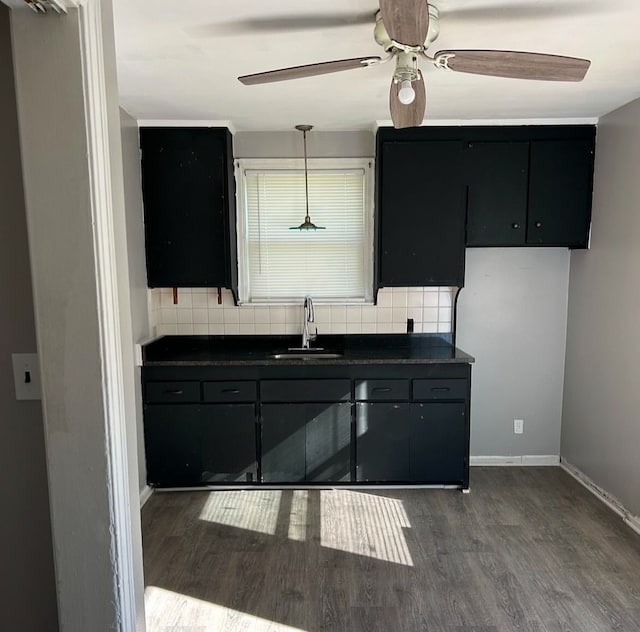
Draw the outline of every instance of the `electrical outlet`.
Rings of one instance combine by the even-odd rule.
[[[522,419],[514,419],[513,423],[514,433],[517,434],[523,434],[524,428],[524,420]]]

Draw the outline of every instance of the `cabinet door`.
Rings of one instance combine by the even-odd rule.
[[[462,286],[464,275],[464,188],[462,175],[462,141],[385,141],[381,144],[379,164],[378,229],[379,286],[437,286],[441,285]]]
[[[467,144],[465,155],[465,163],[467,178],[467,246],[516,246],[525,244],[528,184],[529,142],[486,142],[474,141]]]
[[[262,450],[261,467],[262,481],[266,483],[273,482],[299,482],[305,480],[305,453],[306,449],[305,426],[306,421],[305,404],[263,404],[261,417],[262,427]]]
[[[405,482],[410,480],[410,470],[409,457],[411,428],[409,410],[409,403],[366,403],[358,402],[356,406],[356,444],[357,482]]]
[[[210,128],[142,128],[141,132],[142,176],[148,285],[155,287],[230,286],[229,238],[226,214],[230,200],[226,190],[230,156],[227,156],[227,130]]]
[[[195,485],[201,482],[202,465],[200,439],[200,405],[152,405],[145,407],[144,425],[147,473],[147,481],[149,485],[162,487]]]
[[[211,483],[220,482],[257,482],[256,437],[256,421],[255,406],[251,404],[219,404],[203,406],[201,420],[202,481]]]
[[[305,480],[309,482],[349,482],[351,478],[351,404],[346,402],[327,404],[305,404]]]
[[[465,413],[465,403],[411,403],[411,434],[410,457],[411,480],[415,482],[432,483],[459,483],[465,481],[468,435]]]
[[[262,482],[334,482],[351,480],[351,409],[349,403],[329,403],[263,404],[262,409]]]
[[[536,245],[586,247],[588,242],[592,196],[593,170],[593,139],[574,139],[572,140],[555,140],[533,141],[531,145],[528,222],[527,231],[527,244]]]

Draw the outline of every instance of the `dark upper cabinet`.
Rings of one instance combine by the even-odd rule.
[[[226,128],[140,128],[147,273],[149,287],[227,287],[235,290],[237,283],[235,222],[235,192],[231,135]]]
[[[561,246],[575,248],[587,247],[589,235],[595,142],[595,126],[522,126],[484,127],[425,127],[400,130],[380,128],[377,138],[377,193],[376,286],[464,285],[464,246]]]
[[[594,150],[593,137],[580,139],[532,141],[530,150],[529,207],[527,227],[527,244],[583,248],[588,245],[592,197]]]
[[[438,286],[443,285],[462,286],[464,275],[465,217],[462,160],[462,143],[456,139],[412,140],[388,130],[378,132],[377,189],[377,287],[394,286]]]
[[[467,246],[491,246],[524,245],[526,241],[529,161],[529,142],[507,142],[473,141],[465,144],[465,167],[467,188]]]
[[[467,246],[561,246],[573,248],[585,248],[588,244],[591,210],[595,139],[595,128],[591,126],[539,126],[534,127],[478,128],[465,128],[465,181],[467,185]]]

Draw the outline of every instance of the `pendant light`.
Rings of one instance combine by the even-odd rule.
[[[310,125],[296,125],[295,128],[303,133],[304,161],[305,185],[305,192],[306,212],[304,222],[298,226],[290,227],[290,230],[310,230],[327,229],[323,226],[317,226],[311,221],[309,213],[309,202],[308,179],[307,152],[306,136],[307,132],[311,130],[314,127]]]

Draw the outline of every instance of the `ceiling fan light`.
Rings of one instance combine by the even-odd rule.
[[[411,84],[411,80],[403,80],[401,83],[401,87],[398,93],[398,98],[400,102],[404,105],[408,105],[412,103],[415,99],[415,92]]]

